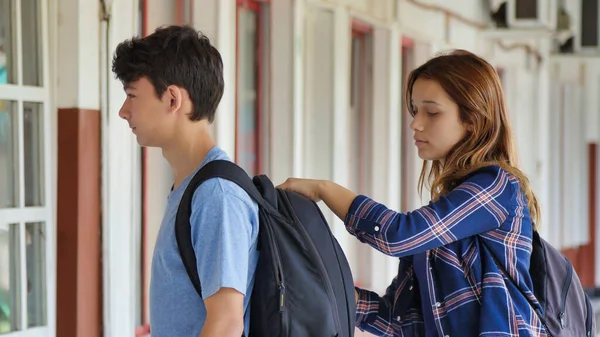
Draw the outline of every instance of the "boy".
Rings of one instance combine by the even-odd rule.
[[[152,261],[150,293],[150,323],[153,337],[171,336],[234,337],[248,334],[249,312],[249,299],[254,281],[254,273],[257,261],[258,206],[243,190],[233,183],[222,179],[211,179],[202,184],[194,194],[190,221],[192,228],[192,241],[196,255],[199,276],[202,286],[202,299],[196,292],[187,274],[179,254],[174,227],[179,201],[193,175],[204,165],[212,160],[229,159],[226,153],[216,146],[209,129],[224,90],[222,61],[219,53],[204,35],[187,26],[171,26],[157,29],[153,34],[143,38],[134,38],[119,44],[114,55],[112,69],[118,79],[123,83],[127,96],[119,114],[129,125],[140,146],[159,147],[174,172],[174,183],[158,235]]]

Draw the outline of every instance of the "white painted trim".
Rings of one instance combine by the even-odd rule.
[[[224,150],[231,158],[235,158],[236,120],[236,71],[237,67],[236,52],[236,23],[237,3],[234,1],[226,1],[218,0],[217,11],[217,27],[218,37],[216,43],[216,47],[219,51],[221,55],[223,64],[223,75],[225,86],[224,93],[216,113],[215,126],[215,134],[216,142],[220,148]]]
[[[56,289],[57,267],[56,257],[57,245],[56,241],[57,233],[56,209],[57,205],[56,193],[57,189],[57,143],[58,135],[56,99],[52,94],[56,92],[56,86],[58,82],[56,74],[56,35],[57,11],[58,1],[41,0],[42,35],[43,71],[44,98],[49,98],[44,100],[44,122],[43,126],[44,134],[44,159],[43,163],[45,171],[44,188],[44,209],[46,213],[46,281],[46,328],[31,329],[31,334],[23,337],[56,336]],[[33,209],[27,209],[29,215]]]
[[[552,148],[551,143],[554,134],[551,129],[552,124],[551,119],[553,114],[550,101],[552,99],[551,72],[552,62],[549,60],[542,63],[538,69],[536,75],[536,95],[534,95],[534,100],[537,104],[536,109],[537,129],[537,160],[536,177],[537,184],[534,191],[542,211],[542,223],[540,229],[540,234],[547,239],[551,239],[558,234],[556,228],[552,228],[552,218],[546,215],[551,210],[550,206],[553,199],[551,195],[554,186],[552,178],[552,158],[556,151]],[[551,43],[550,39],[540,39],[538,44],[540,52],[547,58],[549,58]]]
[[[296,0],[279,0],[271,2],[270,7],[271,11],[270,18],[270,40],[271,46],[270,51],[270,72],[268,81],[270,81],[271,101],[269,113],[271,138],[270,137],[269,172],[270,177],[276,184],[282,182],[293,174],[294,160],[294,139],[293,135],[294,126],[293,122],[294,114],[294,69],[295,56],[298,52],[294,31],[294,8]]]
[[[25,181],[24,172],[25,168],[24,161],[24,137],[23,133],[24,127],[24,122],[23,101],[19,100],[17,103],[17,134],[18,160],[17,173],[17,188],[18,192],[17,197],[17,207],[25,207]]]
[[[355,5],[351,4],[352,1],[344,1],[332,2],[325,0],[302,0],[309,6],[326,10],[334,11],[339,10],[344,12],[351,18],[360,20],[370,25],[374,28],[382,28],[389,29],[396,24],[395,23],[392,18],[388,21],[381,18],[376,17],[369,13],[356,8]],[[383,2],[388,0],[377,0]],[[397,8],[401,6],[394,6]]]
[[[27,86],[22,86],[11,84],[0,84],[0,100],[21,100],[31,102],[45,102],[49,100],[49,92],[48,88]]]
[[[324,10],[328,10],[332,12],[334,12],[337,7],[338,9],[339,5],[338,4],[326,1],[320,0],[301,0],[303,1],[305,5],[310,7]]]
[[[45,189],[44,208],[47,213],[46,228],[46,277],[47,281],[46,288],[46,310],[47,328],[31,329],[32,336],[24,336],[29,337],[47,336],[52,337],[56,335],[56,328],[57,294],[56,290],[57,268],[56,255],[57,239],[57,223],[56,218],[57,200],[56,196],[57,186],[57,140],[58,136],[56,99],[53,94],[57,92],[56,59],[56,43],[57,11],[58,1],[42,0],[41,5],[42,13],[41,17],[43,52],[43,85],[46,90],[45,97],[49,98],[44,105],[44,122],[43,127],[45,140],[44,145],[44,159],[45,177],[44,181]]]
[[[23,60],[22,43],[22,26],[21,17],[22,19],[21,10],[21,0],[14,0],[15,7],[15,11],[16,15],[12,18],[15,20],[12,28],[15,29],[16,35],[16,52],[17,76],[17,83],[20,87],[23,83],[23,65],[22,58]]]
[[[597,112],[600,105],[600,101],[597,93],[599,92],[600,88],[598,80],[600,77],[600,70],[596,62],[586,62],[586,66],[588,69],[585,74],[584,94],[585,96],[586,128],[585,130],[586,142],[591,143],[597,143],[600,139],[600,117]]]
[[[389,98],[391,94],[389,86],[389,67],[391,54],[389,41],[390,35],[388,30],[383,28],[374,28],[372,34],[372,43],[371,47],[372,59],[372,87],[368,89],[371,94],[370,106],[367,111],[371,114],[371,129],[369,133],[371,138],[371,162],[369,182],[371,198],[394,210],[394,206],[389,204],[387,197],[391,188],[388,181],[383,177],[387,177],[390,171],[389,162],[390,149],[388,145],[390,137],[388,131],[390,114],[389,105]],[[378,292],[383,292],[389,284],[391,280],[386,279],[388,259],[394,259],[370,247],[367,247],[370,263],[370,268],[368,277],[371,290]],[[399,153],[395,154],[397,158]]]
[[[401,104],[403,97],[401,81],[402,81],[402,53],[401,36],[399,28],[395,27],[389,31],[389,37],[387,42],[389,46],[388,55],[388,72],[387,85],[389,94],[388,97],[388,129],[387,131],[389,135],[387,145],[388,156],[387,185],[388,183],[387,203],[388,207],[400,212],[401,204],[401,169],[401,145],[402,115],[404,111]],[[390,258],[387,261],[385,281],[388,285],[397,274],[398,264],[398,259]]]
[[[349,161],[349,152],[341,149],[346,149],[348,145],[348,138],[349,122],[348,113],[350,110],[350,90],[349,84],[351,80],[350,72],[351,38],[351,19],[347,12],[342,8],[338,7],[333,10],[333,34],[336,38],[333,39],[333,76],[333,93],[332,140],[333,144],[332,157],[332,168],[331,177],[337,183],[343,186],[348,186],[349,175],[347,164]],[[332,214],[330,225],[340,245],[345,252],[349,251],[350,239],[342,221]]]
[[[51,213],[50,208],[46,206],[44,207],[36,207],[16,208],[12,208],[0,209],[0,224],[20,223],[39,222],[47,222],[50,217]]]
[[[26,246],[26,235],[25,224],[21,223],[18,227],[19,231],[19,258],[20,290],[19,294],[20,296],[20,322],[22,330],[26,330],[28,325],[27,295],[27,269]]]
[[[0,335],[3,337],[45,337],[54,336],[54,333],[53,328],[45,327],[37,327],[35,328],[31,328],[24,331],[18,331]]]
[[[101,118],[100,123],[101,149],[101,158],[102,162],[101,169],[101,181],[102,179],[101,190],[102,202],[101,204],[102,214],[109,214],[109,206],[108,202],[109,192],[109,184],[106,183],[108,180],[109,152],[106,150],[109,144],[108,135],[108,108],[110,105],[108,92],[109,74],[110,71],[105,64],[108,62],[106,53],[109,47],[106,42],[111,35],[106,22],[101,22],[100,25],[100,79],[100,110]],[[110,331],[110,273],[108,263],[102,263],[102,303],[102,322],[104,331]],[[110,256],[109,251],[105,247],[107,244],[105,238],[102,242],[102,261],[109,261]],[[101,234],[103,238],[109,237],[109,229],[105,224],[105,220],[102,220]]]
[[[304,122],[303,124],[304,108],[304,77],[305,55],[306,42],[305,29],[305,0],[294,1],[294,8],[293,13],[294,17],[293,38],[293,69],[293,119],[293,166],[292,175],[298,177],[303,177],[303,150],[304,152],[303,140]]]
[[[535,39],[552,38],[554,34],[551,30],[542,28],[530,29],[526,29],[512,28],[510,29],[487,29],[480,31],[481,37],[483,38],[492,39],[515,40],[526,40]]]

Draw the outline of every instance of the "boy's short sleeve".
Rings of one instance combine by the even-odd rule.
[[[205,299],[213,295],[221,288],[232,288],[245,295],[249,279],[248,273],[250,256],[250,251],[255,245],[258,222],[257,206],[243,190],[234,183],[218,178],[205,181],[196,191],[192,199],[191,229],[192,241],[196,254],[198,274],[202,288],[202,297]]]

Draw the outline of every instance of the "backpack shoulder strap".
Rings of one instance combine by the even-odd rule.
[[[198,274],[195,252],[192,244],[190,220],[193,195],[198,187],[206,180],[214,178],[221,178],[226,179],[235,183],[239,186],[255,201],[262,207],[266,204],[260,193],[253,183],[252,180],[242,168],[232,162],[225,160],[216,160],[208,163],[197,172],[191,180],[186,189],[181,199],[179,204],[175,222],[175,235],[180,255],[187,273],[197,293],[202,297],[201,286]]]
[[[504,267],[500,261],[495,257],[492,251],[485,243],[483,239],[479,236],[479,240],[483,246],[487,249],[495,264],[502,274],[504,274],[514,287],[521,292],[535,312],[542,323],[548,332],[545,318],[543,314],[540,310],[527,295],[524,294],[517,283],[511,278],[509,273]],[[533,239],[535,239],[536,232],[534,231]]]

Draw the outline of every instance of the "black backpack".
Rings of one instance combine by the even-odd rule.
[[[244,189],[259,206],[259,224],[258,247],[260,255],[255,274],[255,284],[250,300],[251,311],[249,337],[304,337],[308,336],[331,337],[350,337],[354,336],[356,306],[352,274],[345,256],[316,203],[298,194],[276,188],[264,174],[251,179],[243,169],[229,161],[217,160],[208,163],[197,172],[183,194],[176,217],[175,231],[180,254],[189,277],[197,292],[201,297],[201,287],[197,271],[195,254],[192,246],[190,219],[192,197],[198,186],[205,180],[218,177],[232,181]]]
[[[579,278],[572,265],[568,259],[539,235],[535,230],[533,236],[533,249],[530,264],[530,273],[532,278],[535,296],[544,310],[544,314],[538,312],[551,337],[595,336],[595,319],[590,300],[583,288]]]

